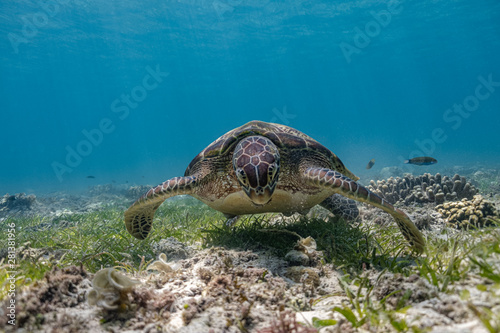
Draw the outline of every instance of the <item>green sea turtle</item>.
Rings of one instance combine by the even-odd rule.
[[[287,126],[259,121],[252,121],[225,134],[212,143],[194,158],[187,168],[183,177],[174,177],[151,189],[134,203],[125,213],[125,224],[128,232],[138,239],[145,239],[150,233],[155,212],[165,199],[178,195],[191,195],[214,209],[222,212],[233,221],[240,215],[270,212],[280,212],[285,214],[304,213],[317,204],[346,217],[355,217],[358,213],[356,206],[351,199],[368,203],[379,208],[392,215],[405,238],[416,251],[422,252],[425,245],[422,235],[406,214],[356,182],[359,178],[347,169],[336,155],[318,142],[300,131]]]

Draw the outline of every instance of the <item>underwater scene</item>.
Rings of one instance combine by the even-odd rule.
[[[432,0],[286,1],[262,0],[166,0],[122,1],[72,0],[0,1],[0,131],[3,140],[0,169],[0,332],[255,332],[266,333],[361,332],[500,332],[500,1]]]

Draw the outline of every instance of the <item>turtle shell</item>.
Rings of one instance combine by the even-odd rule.
[[[242,138],[255,135],[260,135],[269,139],[281,150],[306,149],[313,150],[325,156],[331,163],[333,169],[354,180],[359,179],[343,165],[342,161],[331,151],[309,136],[293,128],[284,125],[264,122],[260,121],[252,121],[237,128],[230,131],[217,139],[196,156],[190,163],[185,172],[185,176],[191,175],[191,170],[195,169],[196,165],[202,161],[231,154],[237,144]]]

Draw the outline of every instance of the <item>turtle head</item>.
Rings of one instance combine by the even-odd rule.
[[[272,141],[262,136],[251,136],[243,139],[236,146],[233,156],[233,167],[239,183],[252,202],[257,205],[263,205],[269,202],[278,182],[280,165],[280,157],[278,149]]]

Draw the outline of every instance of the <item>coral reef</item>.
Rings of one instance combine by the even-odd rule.
[[[461,201],[449,202],[436,206],[435,209],[446,218],[449,223],[459,228],[467,228],[471,226],[478,227],[486,226],[491,224],[491,219],[499,216],[498,213],[494,205],[486,200],[480,195],[475,195],[472,200],[462,199]]]
[[[397,202],[407,205],[414,202],[421,203],[435,203],[440,204],[446,201],[453,201],[464,198],[471,199],[478,191],[466,178],[456,174],[451,178],[447,176],[442,176],[438,173],[434,175],[426,173],[417,177],[406,173],[404,177],[391,177],[385,180],[377,181],[370,181],[369,189],[381,197],[393,204]]]

